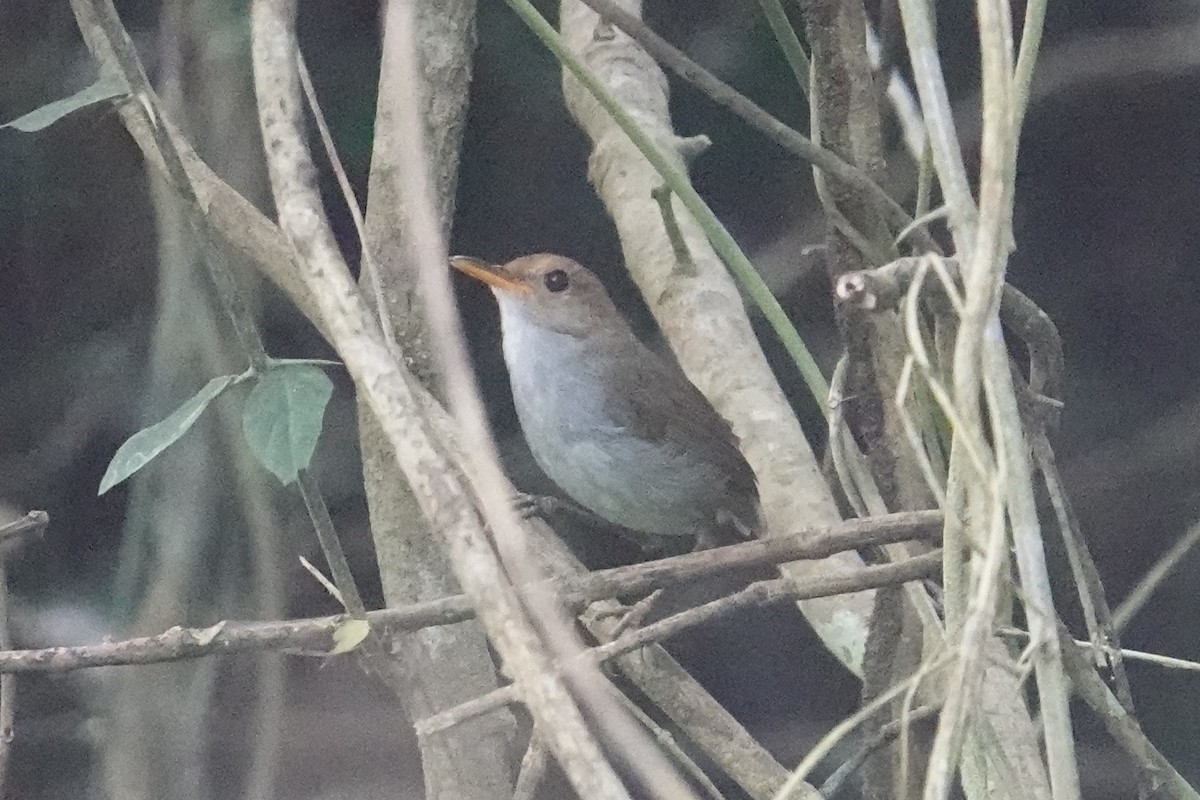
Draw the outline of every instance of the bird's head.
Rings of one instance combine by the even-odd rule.
[[[569,258],[552,254],[536,254],[521,257],[500,266],[466,256],[453,256],[449,261],[454,268],[488,285],[497,299],[505,324],[532,324],[545,329],[581,338],[612,327],[626,325],[601,283],[593,273]]]

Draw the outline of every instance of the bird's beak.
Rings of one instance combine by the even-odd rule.
[[[527,285],[507,272],[501,267],[468,256],[452,256],[449,260],[452,267],[471,277],[481,281],[493,288],[521,294],[528,294],[530,290]]]

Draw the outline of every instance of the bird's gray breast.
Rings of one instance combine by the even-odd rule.
[[[713,466],[697,459],[670,442],[641,440],[605,414],[607,392],[627,389],[612,385],[612,369],[606,369],[590,341],[543,328],[508,312],[504,316],[504,347],[514,401],[526,440],[537,463],[557,485],[575,501],[608,520],[631,529],[661,536],[692,536],[711,525],[717,510],[712,506],[725,478]]]

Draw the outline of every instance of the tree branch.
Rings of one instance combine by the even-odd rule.
[[[256,0],[252,7],[252,49],[258,104],[272,187],[283,229],[296,253],[300,271],[313,296],[334,343],[360,393],[373,410],[426,518],[443,538],[455,575],[477,610],[494,646],[519,681],[523,700],[547,737],[547,743],[581,796],[628,797],[627,792],[606,759],[562,679],[552,674],[538,635],[502,569],[463,484],[421,416],[411,377],[393,358],[353,281],[325,218],[315,179],[315,168],[304,140],[301,96],[295,67],[294,0]],[[402,24],[396,15],[411,10],[394,3],[388,10],[388,25]]]
[[[1052,319],[1033,300],[1006,282],[1001,289],[999,311],[1001,323],[1023,341],[1030,355],[1030,390],[1047,398],[1060,401],[1064,379],[1065,361],[1061,337]],[[905,257],[876,268],[843,274],[836,282],[835,295],[839,301],[867,311],[899,310],[912,283],[919,272],[928,268],[928,260],[922,257]],[[949,288],[937,277],[927,277],[922,283],[922,299],[935,313],[949,317],[957,313],[951,296],[960,297],[962,289],[961,263],[956,258],[945,258],[940,261],[954,285]]]
[[[9,593],[6,559],[22,544],[43,531],[50,520],[45,511],[31,511],[20,519],[0,526],[0,648],[5,650],[12,647],[12,638],[9,621]],[[16,700],[16,675],[0,675],[0,798],[6,795],[5,787],[12,748]]]
[[[808,558],[824,558],[833,552],[931,535],[940,527],[940,515],[935,512],[916,512],[848,522],[834,527],[770,540],[759,540],[635,565],[552,579],[546,583],[570,608],[578,610],[598,600],[691,582],[740,568]],[[82,646],[0,651],[0,674],[27,672],[63,672],[103,666],[142,665],[261,650],[292,649],[329,650],[333,632],[347,619],[344,614],[323,617],[271,622],[219,622],[208,628],[176,627],[158,635]],[[461,594],[366,613],[373,628],[394,633],[457,623],[476,616],[467,596]],[[797,583],[798,591],[818,592],[832,584]]]
[[[940,569],[941,552],[936,551],[904,561],[867,567],[859,573],[802,581],[786,577],[755,582],[735,593],[678,613],[624,634],[614,640],[586,650],[575,657],[597,664],[627,654],[651,644],[661,642],[687,630],[721,619],[751,608],[764,607],[786,601],[836,595],[934,577]],[[517,698],[511,687],[502,687],[489,695],[473,699],[460,706],[419,722],[417,729],[428,732],[441,730],[511,702]]]
[[[1063,665],[1071,681],[1074,691],[1092,710],[1119,746],[1129,754],[1140,774],[1143,785],[1153,787],[1164,796],[1186,800],[1200,800],[1200,795],[1175,769],[1145,735],[1135,717],[1125,712],[1120,703],[1093,668],[1089,658],[1077,645],[1066,627],[1059,618],[1056,622],[1057,647],[1061,654]]]
[[[693,276],[679,275],[673,248],[660,222],[661,215],[651,193],[663,180],[589,91],[572,77],[564,76],[564,97],[572,114],[594,143],[588,173],[618,230],[627,267],[686,374],[732,425],[757,476],[769,536],[790,529],[798,519],[817,524],[834,522],[840,516],[816,459],[755,338],[736,287],[693,215],[676,205],[678,225],[696,270]],[[652,140],[666,147],[677,140],[670,121],[665,76],[646,52],[626,35],[596,37],[597,27],[605,24],[593,10],[573,0],[564,0],[559,14],[563,41],[582,59]],[[802,611],[833,653],[852,670],[859,671],[872,602],[869,593],[803,603]],[[794,569],[811,570],[808,574],[851,573],[863,566],[855,554],[842,554],[820,564],[799,564]],[[676,154],[678,168],[683,169],[682,158]],[[626,11],[637,4],[625,2]]]
[[[438,226],[449,229],[457,180],[461,134],[466,121],[471,62],[475,44],[475,0],[413,3],[415,42],[391,26],[384,30],[362,249],[363,265],[359,283],[377,307],[386,342],[427,391],[441,391],[426,338],[428,321],[418,291],[417,261],[411,252],[422,202],[435,206]],[[425,519],[368,404],[360,397],[357,405],[364,486],[383,593],[390,608],[436,599],[460,591],[439,535]],[[392,639],[392,651],[405,676],[401,689],[410,723],[496,688],[500,679],[481,623],[471,620],[459,624],[409,632]],[[418,737],[427,800],[490,800],[512,794],[511,756],[517,729],[515,719],[506,711],[438,735]],[[431,184],[425,197],[406,196],[412,170],[404,167],[406,156],[428,164]]]
[[[912,222],[911,216],[866,173],[844,160],[836,153],[815,143],[767,112],[741,93],[721,80],[661,37],[636,16],[626,11],[611,0],[580,0],[639,44],[650,56],[699,90],[717,104],[727,109],[786,151],[829,173],[833,177],[855,187],[880,205],[895,230],[900,231]],[[922,227],[913,234],[923,250],[941,251],[935,242]]]

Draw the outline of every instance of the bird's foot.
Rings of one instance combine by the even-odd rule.
[[[517,492],[511,498],[512,509],[520,516],[527,519],[535,517],[544,518],[556,513],[555,505],[559,502],[557,498],[546,495],[539,495]]]
[[[532,494],[517,492],[513,498],[513,509],[523,517],[528,518],[532,517],[547,518],[561,514],[570,514],[593,524],[608,526],[612,524],[574,502],[557,496]]]

